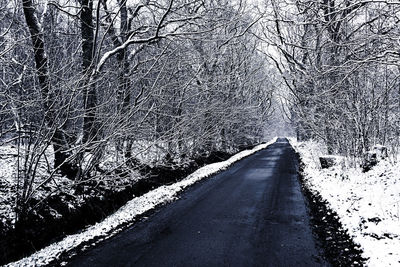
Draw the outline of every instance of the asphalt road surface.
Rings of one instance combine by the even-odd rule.
[[[321,252],[317,247],[311,229],[305,203],[297,177],[297,160],[293,151],[286,139],[278,139],[278,141],[266,149],[238,162],[227,170],[192,187],[182,194],[180,199],[161,208],[147,219],[140,222],[120,234],[73,258],[68,266],[329,266],[320,256]]]

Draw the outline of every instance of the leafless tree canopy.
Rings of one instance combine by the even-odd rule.
[[[74,186],[90,181],[96,183],[114,176],[116,169],[133,170],[142,164],[181,167],[197,158],[219,151],[232,153],[243,147],[260,142],[269,125],[268,120],[274,107],[280,107],[294,125],[299,139],[318,138],[324,140],[330,152],[358,158],[374,144],[384,144],[396,155],[399,146],[400,126],[399,42],[400,2],[377,0],[354,1],[350,0],[260,0],[257,7],[250,1],[206,0],[57,0],[0,0],[0,144],[14,146],[17,151],[15,189],[17,214],[22,215],[36,191],[50,183],[58,186],[60,177],[68,177]],[[273,97],[274,87],[281,93]]]
[[[303,139],[317,137],[325,140],[330,153],[340,153],[350,156],[360,156],[374,144],[383,144],[389,146],[396,155],[399,144],[400,125],[399,42],[400,2],[394,1],[311,0],[285,1],[269,0],[265,2],[269,11],[263,22],[262,38],[268,45],[270,52],[270,58],[280,71],[286,87],[290,89],[291,95],[288,100],[290,114],[297,127],[298,138]]]
[[[182,165],[200,156],[206,156],[214,151],[233,152],[242,147],[260,142],[265,130],[265,122],[271,112],[272,88],[270,84],[268,63],[259,51],[261,41],[254,33],[254,26],[260,19],[260,14],[254,15],[243,1],[208,1],[164,0],[160,1],[108,0],[68,0],[52,1],[26,0],[10,1],[0,0],[0,59],[1,63],[0,92],[0,141],[2,145],[9,144],[18,147],[17,186],[16,191],[17,213],[24,214],[26,206],[39,188],[49,183],[56,183],[60,175],[69,177],[76,184],[110,175],[113,168],[135,168],[140,159],[157,151],[156,164]],[[104,164],[111,156],[113,160],[112,169],[105,169]],[[39,171],[46,165],[46,172]]]

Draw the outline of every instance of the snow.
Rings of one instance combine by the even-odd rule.
[[[0,146],[0,215],[0,219],[5,223],[6,219],[13,220],[14,218],[14,209],[13,204],[14,200],[12,197],[12,183],[13,171],[16,167],[16,152],[14,148],[8,144],[4,146]]]
[[[20,168],[22,168],[24,163],[25,155],[32,155],[33,153],[28,146],[21,145],[18,151],[18,145],[4,144],[0,148],[0,220],[6,225],[11,225],[6,221],[13,223],[15,220],[15,200],[18,172],[17,173],[18,152],[21,155],[20,160]],[[33,185],[36,187],[46,180],[52,166],[48,166],[47,161],[51,164],[54,160],[54,153],[51,146],[45,149],[47,160],[42,156],[38,162],[35,179]],[[48,183],[46,189],[42,188],[39,190],[34,190],[34,197],[39,198],[43,198],[48,195],[48,191],[54,190],[58,187],[53,183]],[[58,186],[61,184],[67,183],[71,184],[71,182],[65,178],[61,179],[58,179]],[[29,164],[33,162],[28,162]]]
[[[134,198],[122,207],[116,212],[108,217],[103,221],[91,226],[80,233],[68,236],[62,240],[51,245],[31,255],[16,262],[11,263],[5,266],[40,266],[48,264],[53,260],[58,258],[64,252],[70,251],[85,242],[91,241],[95,239],[102,240],[109,238],[122,230],[120,226],[134,222],[135,217],[158,206],[172,201],[176,199],[178,192],[195,183],[220,171],[224,170],[237,161],[254,153],[265,148],[276,141],[276,137],[267,143],[259,145],[252,149],[240,152],[225,161],[207,165],[199,169],[181,181],[171,185],[166,186],[162,186],[139,197]]]
[[[13,174],[15,167],[16,169],[16,165],[17,151],[16,147],[11,145],[2,145],[4,146],[0,146],[0,167],[1,165],[0,172],[0,176],[3,180],[5,182],[11,182],[13,178],[14,172]]]
[[[329,204],[331,209],[337,213],[344,228],[348,230],[354,241],[360,245],[363,251],[363,257],[368,258],[366,265],[371,266],[400,266],[400,162],[392,163],[387,159],[380,162],[368,172],[363,173],[360,167],[352,167],[338,166],[327,169],[321,169],[319,165],[319,157],[327,152],[324,146],[314,141],[300,143],[290,139],[291,144],[300,155],[305,166],[304,171],[304,179],[306,186],[314,192],[318,192]]]
[[[31,154],[36,152],[30,150],[27,146],[21,145],[18,152],[18,146],[10,144],[4,144],[0,146],[0,221],[8,227],[12,227],[15,221],[15,216],[16,194],[18,170],[17,166],[18,154],[20,155],[20,169],[23,165],[24,155],[27,153]],[[41,184],[48,179],[50,174],[54,169],[54,152],[52,146],[48,146],[45,151],[45,157],[42,156],[39,161],[38,166],[34,181],[34,190],[33,198],[39,201],[46,198],[50,194],[61,192],[73,194],[73,181],[56,173],[52,179],[44,185]],[[163,143],[157,143],[145,141],[137,141],[133,143],[132,150],[133,155],[144,164],[152,166],[157,165],[165,156],[165,149],[163,149]],[[99,165],[102,169],[111,172],[123,164],[125,160],[122,153],[117,151],[114,145],[106,146],[104,155]],[[117,190],[124,187],[126,183],[136,181],[142,178],[137,170],[129,170],[130,175],[124,178],[117,179],[106,176],[100,177],[101,181]],[[94,155],[89,153],[85,153],[81,168],[84,170],[91,167]],[[78,205],[82,201],[79,195],[73,204]],[[94,175],[100,175],[97,173],[91,173]]]

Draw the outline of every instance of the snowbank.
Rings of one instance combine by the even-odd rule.
[[[393,164],[387,161],[382,161],[370,171],[362,174],[361,168],[348,168],[336,167],[325,169],[319,168],[319,157],[326,152],[322,145],[315,142],[309,142],[299,143],[291,139],[291,144],[300,155],[305,165],[304,172],[304,180],[307,186],[311,191],[318,192],[329,204],[331,209],[337,213],[343,226],[353,238],[354,242],[359,243],[363,251],[363,257],[368,258],[366,265],[371,266],[400,266],[400,167],[400,163]]]
[[[235,162],[256,152],[265,148],[276,141],[276,137],[268,143],[259,145],[252,149],[240,152],[225,161],[207,165],[199,169],[181,181],[168,186],[162,186],[140,197],[134,198],[116,212],[108,217],[103,221],[96,224],[77,234],[68,236],[62,240],[51,245],[39,251],[28,257],[12,263],[5,266],[38,266],[45,265],[56,259],[64,252],[70,251],[75,248],[84,243],[99,238],[103,240],[112,236],[122,230],[119,226],[134,221],[135,217],[160,205],[177,199],[177,193],[200,180],[218,172],[226,169]]]

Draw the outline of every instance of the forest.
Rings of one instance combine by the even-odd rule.
[[[400,2],[395,0],[159,0],[0,0],[0,234],[15,240],[20,238],[18,231],[32,227],[23,233],[24,238],[40,231],[31,225],[75,214],[74,224],[83,225],[97,221],[129,200],[127,196],[110,204],[107,211],[94,211],[94,221],[75,222],[88,204],[92,207],[123,192],[130,196],[144,193],[157,186],[181,179],[198,167],[227,158],[237,152],[265,141],[270,134],[294,135],[300,140],[318,139],[326,145],[328,153],[346,157],[357,165],[371,147],[378,144],[385,146],[393,157],[398,157],[400,150]],[[6,250],[0,252],[12,259],[19,258]],[[144,182],[139,189],[134,186],[142,179],[152,182]]]
[[[280,57],[270,56],[290,93],[290,97],[286,99],[287,113],[296,127],[297,138],[301,140],[313,138],[322,139],[326,144],[329,152],[351,157],[360,157],[375,144],[381,144],[390,147],[394,155],[398,155],[399,141],[400,107],[399,72],[399,36],[400,3],[396,1],[346,1],[325,0],[321,1],[270,1],[271,14],[262,24],[262,39],[276,50]]]

